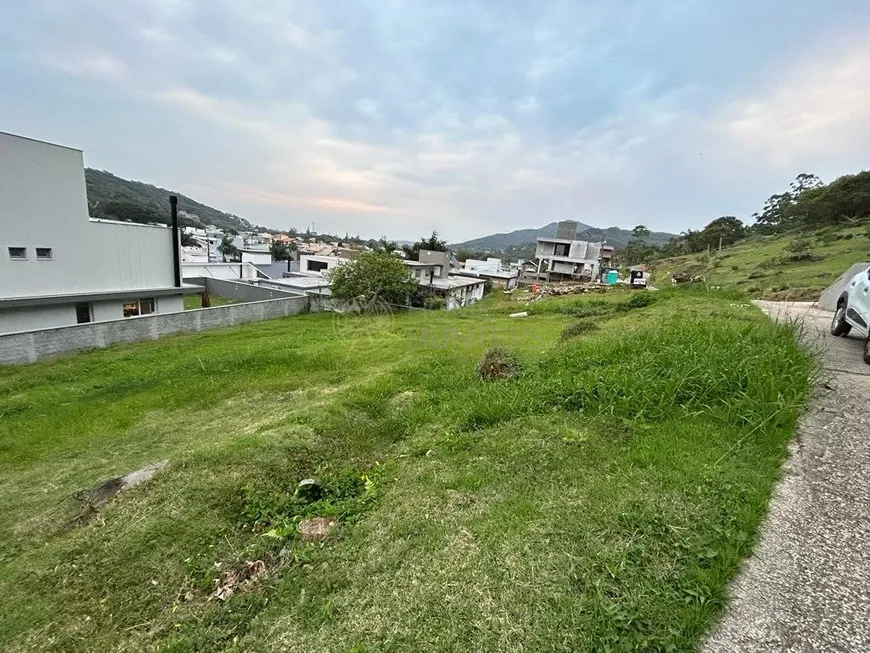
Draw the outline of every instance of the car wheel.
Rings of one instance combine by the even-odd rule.
[[[864,343],[863,352],[863,359],[866,364],[870,364],[870,336],[869,334]]]
[[[835,336],[845,336],[851,331],[851,325],[847,323],[845,319],[846,311],[846,304],[842,302],[837,305],[837,307],[831,323],[830,333]]]

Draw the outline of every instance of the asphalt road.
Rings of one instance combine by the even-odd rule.
[[[756,302],[768,315],[777,320],[801,319],[805,328],[804,339],[809,345],[823,349],[824,383],[814,394],[810,409],[801,421],[754,552],[733,584],[730,606],[702,649],[708,653],[759,652],[870,652],[870,400],[870,367],[862,362],[862,341],[855,338],[835,338],[828,334],[831,314],[804,303]]]

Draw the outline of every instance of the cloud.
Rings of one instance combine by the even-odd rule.
[[[638,0],[623,3],[527,2],[416,3],[363,0],[350,8],[321,3],[154,0],[136,4],[86,0],[74,9],[48,0],[32,0],[26,10],[12,2],[0,8],[0,77],[19,102],[0,105],[0,121],[39,137],[41,129],[83,146],[90,162],[123,176],[144,178],[167,187],[201,189],[200,199],[263,224],[287,227],[316,220],[321,228],[411,239],[434,228],[454,240],[572,217],[600,226],[645,223],[663,231],[696,228],[720,214],[748,214],[795,173],[810,170],[827,177],[861,163],[870,130],[862,119],[870,106],[870,52],[865,44],[870,7],[844,8],[799,1],[784,15],[774,6],[742,0],[714,5],[688,0],[667,0],[654,6]],[[171,161],[154,143],[154,132],[170,136],[178,145]]]
[[[737,145],[765,158],[777,166],[795,168],[815,158],[859,151],[866,154],[870,145],[870,124],[866,121],[870,111],[870,43],[863,40],[845,51],[828,53],[821,60],[816,53],[799,63],[782,79],[763,92],[734,102],[724,110],[724,127]]]
[[[86,76],[117,80],[123,78],[128,72],[127,66],[117,57],[107,52],[87,49],[80,51],[66,52],[62,54],[51,52],[43,52],[42,61],[51,68],[78,76]]]

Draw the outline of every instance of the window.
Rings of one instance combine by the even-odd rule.
[[[48,260],[52,259],[52,248],[36,247],[36,255],[37,259],[42,260]]]
[[[308,260],[307,267],[308,271],[315,271],[320,272],[328,269],[328,263],[326,262]]]
[[[21,260],[26,259],[26,247],[9,247],[8,249],[9,257],[12,259],[16,259]]]
[[[75,305],[77,324],[81,324],[90,323],[92,320],[91,312],[91,308],[90,304],[86,303],[80,303]]]
[[[570,249],[570,244],[556,244],[554,247],[554,256],[568,257]]]
[[[147,315],[156,312],[156,304],[154,298],[142,298],[137,300],[131,300],[123,304],[122,310],[124,318],[142,315]]]

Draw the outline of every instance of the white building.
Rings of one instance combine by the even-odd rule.
[[[469,305],[483,298],[485,287],[485,280],[451,275],[451,255],[447,252],[441,252],[426,250],[419,250],[419,261],[404,261],[405,265],[409,267],[414,278],[420,286],[428,289],[434,294],[444,297],[447,310]]]
[[[327,276],[330,271],[336,267],[350,261],[351,259],[342,257],[325,255],[301,254],[299,258],[299,271],[303,274],[321,276]]]
[[[248,262],[254,264],[263,264],[268,265],[273,263],[272,254],[268,249],[248,248],[240,249],[241,259],[242,263]]]
[[[502,261],[498,258],[489,257],[485,260],[467,259],[463,268],[464,270],[472,272],[497,273],[502,272]]]
[[[168,227],[89,219],[82,151],[0,132],[0,333],[9,333],[183,310],[183,295],[201,289],[181,285],[180,262],[174,256],[173,231]]]

